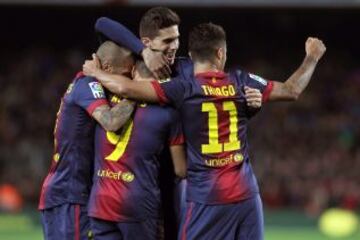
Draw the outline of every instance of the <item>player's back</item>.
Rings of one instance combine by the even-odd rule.
[[[58,112],[54,130],[54,152],[50,170],[43,184],[40,198],[39,209],[45,209],[57,206],[66,203],[86,204],[88,199],[91,185],[93,167],[94,147],[94,140],[95,120],[92,119],[91,113],[97,106],[108,103],[102,95],[102,89],[99,89],[99,84],[95,79],[79,74],[69,86],[61,101],[61,104]]]
[[[189,161],[188,166],[188,198],[198,202],[213,204],[228,202],[233,202],[250,197],[252,193],[258,191],[257,185],[253,178],[253,174],[249,162],[247,136],[247,124],[249,116],[242,84],[237,78],[235,74],[230,75],[220,72],[215,73],[211,72],[196,75],[189,84],[193,86],[193,93],[185,100],[181,108],[182,118],[184,125],[184,133],[187,140],[187,148]]]
[[[240,71],[235,71],[228,74],[221,72],[206,72],[189,77],[185,75],[169,80],[156,81],[152,83],[161,102],[168,102],[174,105],[180,110],[186,144],[188,163],[187,180],[188,184],[187,195],[187,200],[208,204],[217,204],[235,202],[251,197],[259,190],[249,161],[248,150],[248,144],[246,139],[248,118],[252,115],[247,106],[244,91],[244,86],[256,88],[264,92],[268,85],[266,81],[256,76]]]

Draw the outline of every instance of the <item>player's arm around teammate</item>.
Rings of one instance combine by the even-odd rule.
[[[113,74],[103,71],[100,67],[100,62],[96,54],[92,54],[93,60],[86,60],[83,66],[83,70],[84,74],[95,77],[108,89],[112,92],[126,98],[131,98],[144,101],[151,102],[159,102],[158,97],[150,81],[155,79],[149,78],[136,78],[137,81],[133,81],[129,78],[125,76],[117,75]],[[244,89],[248,107],[256,108],[260,108],[262,103],[262,95],[259,90],[254,88],[247,87]]]
[[[113,107],[111,108],[107,105],[103,105],[96,108],[92,114],[92,117],[107,131],[114,132],[120,129],[126,122],[130,117],[134,109],[134,102],[125,99]]]
[[[98,50],[97,53],[102,60],[97,62],[99,63],[98,67],[104,71],[111,74],[129,75],[130,77],[134,63],[133,57],[131,53],[123,48],[119,48],[116,44],[110,41],[106,41]],[[135,107],[134,102],[124,99],[112,108],[108,105],[103,105],[99,106],[93,111],[92,116],[106,131],[111,131],[111,132],[119,130],[126,122],[130,117]],[[117,54],[127,60],[122,63],[118,62],[116,57],[112,56],[113,54]]]
[[[326,48],[322,41],[316,38],[309,37],[305,44],[306,55],[301,65],[284,83],[276,81],[273,81],[273,87],[268,98],[269,101],[292,101],[296,100],[307,86],[318,62],[326,51]],[[102,84],[112,91],[122,96],[146,101],[155,102],[159,101],[156,93],[150,82],[135,81],[131,81],[125,77],[107,73],[98,68],[96,55],[93,55],[93,60],[87,60],[83,66],[84,73],[87,75],[93,76],[99,79]]]
[[[284,83],[275,81],[272,82],[273,86],[272,90],[268,96],[266,96],[267,100],[272,101],[292,101],[297,100],[309,82],[317,63],[326,50],[325,46],[320,39],[309,37],[306,42],[306,57],[301,65]],[[161,79],[168,74],[166,63],[160,54],[151,50],[150,48],[146,48],[136,36],[123,25],[106,17],[102,17],[97,20],[95,27],[96,31],[115,41],[123,44],[136,53],[143,57],[147,66],[153,73],[156,78]]]

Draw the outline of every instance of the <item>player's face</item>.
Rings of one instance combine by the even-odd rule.
[[[147,42],[144,44],[154,50],[161,51],[162,51],[167,58],[170,64],[174,63],[176,53],[179,47],[179,36],[178,25],[174,25],[166,28],[161,29],[158,34],[155,38],[151,39]]]

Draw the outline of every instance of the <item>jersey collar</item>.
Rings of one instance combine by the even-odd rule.
[[[202,72],[195,75],[196,78],[214,78],[221,79],[226,78],[227,74],[225,72],[221,71],[209,71],[205,72]]]

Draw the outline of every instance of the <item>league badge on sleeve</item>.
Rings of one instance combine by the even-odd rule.
[[[265,86],[267,86],[267,81],[261,77],[253,74],[249,73],[250,78],[251,78],[256,81],[260,83]]]
[[[89,85],[90,88],[95,99],[96,98],[105,98],[105,94],[103,89],[100,83],[98,82],[90,82]]]

